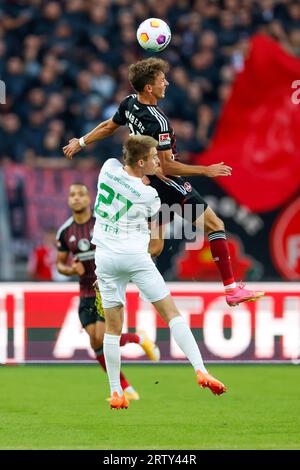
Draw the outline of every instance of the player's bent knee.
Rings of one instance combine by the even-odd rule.
[[[100,343],[95,339],[90,338],[90,342],[91,348],[95,351],[99,349],[103,346],[103,342],[102,344]]]
[[[103,336],[99,337],[100,336],[97,336],[92,339],[90,339],[90,341],[92,349],[97,350],[103,347]]]
[[[121,318],[113,318],[109,317],[106,315],[105,331],[107,334],[120,335],[121,335],[122,329],[122,322]]]
[[[154,307],[155,307],[159,314],[166,323],[169,323],[172,319],[180,314],[171,296],[172,295],[169,295],[163,299],[162,300],[157,302],[153,302]]]
[[[107,326],[106,328],[106,332],[105,333],[113,335],[121,336],[122,330],[122,326],[120,327],[111,326]]]

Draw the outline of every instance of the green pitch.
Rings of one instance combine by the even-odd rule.
[[[131,402],[129,410],[110,410],[105,398],[109,395],[106,376],[98,366],[0,366],[0,449],[220,449],[300,449],[300,373],[299,366],[288,365],[268,366],[237,365],[233,366],[211,366],[210,371],[228,386],[228,393],[218,398],[208,390],[202,390],[197,386],[191,366],[139,366],[129,365],[123,369],[131,382],[141,395],[140,402]]]

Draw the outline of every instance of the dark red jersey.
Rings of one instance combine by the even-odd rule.
[[[95,295],[92,285],[96,279],[95,268],[96,270],[95,261],[95,247],[91,242],[95,220],[92,216],[88,221],[82,224],[76,223],[73,217],[70,217],[60,228],[57,233],[57,247],[60,252],[66,252],[70,253],[84,265],[85,273],[80,278],[80,297],[90,297]]]

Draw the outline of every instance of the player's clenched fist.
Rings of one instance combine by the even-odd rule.
[[[81,149],[81,147],[79,143],[79,139],[75,138],[71,138],[73,139],[69,140],[69,144],[63,147],[63,152],[67,159],[72,159],[74,154],[78,153]]]
[[[231,176],[232,170],[232,168],[226,165],[224,165],[224,162],[220,162],[222,163],[214,164],[206,167],[205,176],[210,177],[227,176]]]

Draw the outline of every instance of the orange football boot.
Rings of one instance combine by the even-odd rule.
[[[198,384],[203,388],[208,388],[216,395],[220,395],[226,392],[228,390],[227,389],[223,383],[218,380],[208,373],[204,373],[199,370],[196,371]]]
[[[113,392],[113,394],[111,398],[110,399],[110,408],[113,409],[127,409],[129,405],[129,403],[125,396],[123,395],[119,396],[117,392]]]

